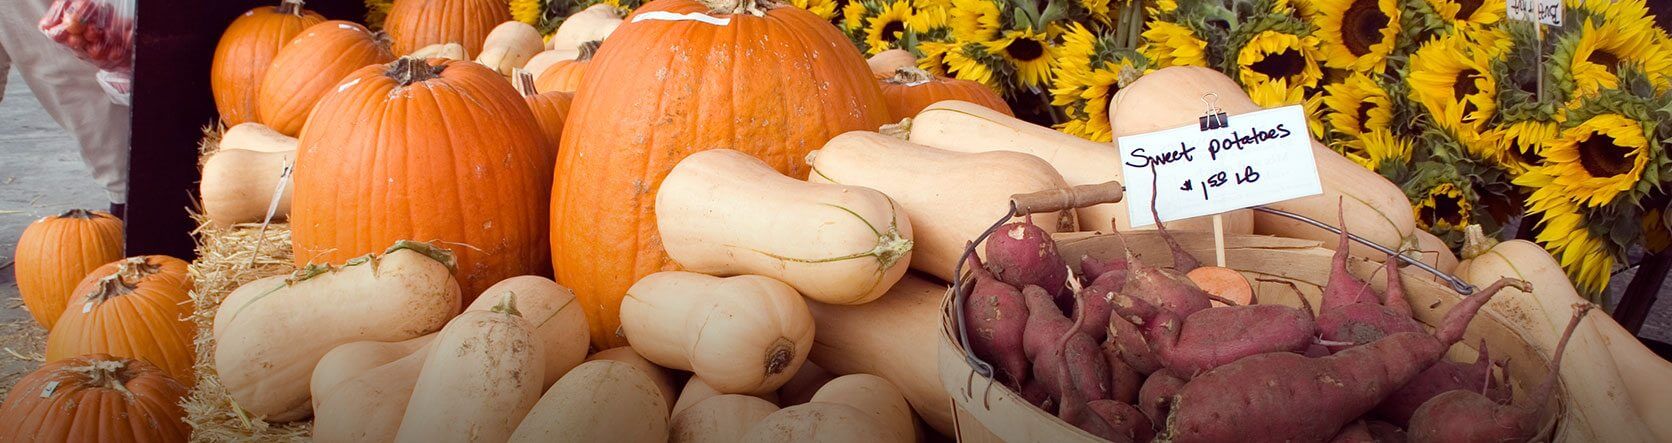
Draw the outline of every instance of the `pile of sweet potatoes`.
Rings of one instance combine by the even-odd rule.
[[[1175,255],[1174,268],[1152,267],[1126,253],[1123,259],[1082,258],[1079,269],[1070,269],[1047,232],[1024,220],[1003,226],[983,244],[986,262],[970,258],[972,281],[963,313],[973,354],[996,367],[996,378],[1037,406],[1090,433],[1112,441],[1436,441],[1464,435],[1500,441],[1533,439],[1550,413],[1544,406],[1554,384],[1548,381],[1523,404],[1511,404],[1509,385],[1482,343],[1479,361],[1464,364],[1443,359],[1481,307],[1506,285],[1530,291],[1526,282],[1506,278],[1461,301],[1433,331],[1413,319],[1393,259],[1389,257],[1387,292],[1378,291],[1347,271],[1347,237],[1344,231],[1318,311],[1246,302],[1253,293],[1235,271],[1201,266],[1162,228],[1161,233]],[[1586,310],[1576,306],[1575,325]]]

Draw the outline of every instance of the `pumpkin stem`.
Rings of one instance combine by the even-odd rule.
[[[1461,251],[1464,259],[1473,259],[1486,253],[1498,244],[1498,240],[1485,236],[1483,229],[1480,225],[1471,224],[1465,227],[1465,235],[1464,244]]]
[[[759,17],[764,16],[766,12],[783,4],[775,0],[699,0],[705,5],[709,7],[712,14],[747,14]]]
[[[443,264],[451,271],[456,271],[457,263],[454,253],[449,249],[437,246],[430,243],[407,240],[399,240],[382,254],[387,255],[402,249],[409,250],[425,255]]]
[[[516,308],[514,292],[509,291],[503,296],[500,301],[490,309],[491,312],[516,316],[521,317],[522,313]]]
[[[299,17],[303,15],[304,7],[304,0],[282,0],[277,8],[277,12],[281,14],[287,14],[297,16]]]
[[[101,213],[104,211],[96,211],[84,209],[70,209],[57,216],[57,218],[66,219],[83,219],[81,220],[100,218],[105,217]]]
[[[794,343],[785,337],[780,337],[771,345],[767,348],[766,357],[765,374],[769,376],[779,374],[786,370],[795,357],[795,352]]]
[[[524,97],[529,97],[537,95],[538,91],[535,87],[535,80],[533,74],[528,72],[523,68],[519,67],[513,69],[512,80],[513,87]]]
[[[912,117],[905,117],[900,122],[882,125],[879,129],[879,133],[897,138],[901,140],[909,140],[909,135],[912,123]],[[810,165],[811,160],[808,161]]]
[[[889,83],[909,87],[916,86],[927,83],[933,80],[933,76],[925,70],[916,67],[908,66],[902,66],[895,69],[895,75],[885,80]]]
[[[124,362],[119,360],[108,360],[100,359],[91,361],[87,366],[65,368],[69,371],[77,373],[87,377],[87,385],[97,388],[112,389],[130,397],[134,394],[124,386],[120,373],[125,367]]]
[[[438,66],[432,66],[424,59],[416,57],[404,56],[387,65],[386,75],[397,82],[398,86],[404,87],[439,77],[442,69]]]
[[[592,59],[602,44],[602,40],[594,40],[581,43],[578,48],[578,55],[575,61],[586,61]]]
[[[161,272],[161,265],[150,263],[146,257],[140,257],[131,257],[119,262],[117,271],[99,279],[97,288],[86,296],[85,301],[89,303],[101,304],[111,299],[133,293],[137,288],[138,282],[151,275]]]

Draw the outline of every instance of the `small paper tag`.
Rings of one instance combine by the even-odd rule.
[[[59,386],[61,384],[57,381],[51,381],[46,384],[43,389],[40,395],[40,398],[50,398]]]
[[[1228,127],[1203,131],[1198,124],[1120,138],[1118,142],[1131,226],[1140,227],[1155,223],[1150,211],[1151,196],[1156,195],[1156,209],[1162,222],[1222,213],[1263,204],[1319,194],[1322,190],[1303,108],[1297,105],[1230,116]]]
[[[1508,19],[1526,22],[1534,22],[1546,25],[1558,27],[1562,26],[1565,14],[1564,6],[1561,0],[1507,0],[1506,15]]]
[[[679,21],[696,21],[717,26],[725,26],[729,24],[730,18],[720,18],[701,13],[695,13],[679,14],[667,11],[651,11],[635,15],[631,22],[635,23],[646,20]]]

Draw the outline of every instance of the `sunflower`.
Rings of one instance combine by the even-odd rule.
[[[542,14],[542,0],[510,0],[509,5],[510,11],[514,20],[531,25],[538,25],[540,19]]]
[[[1506,11],[1506,2],[1502,0],[1425,0],[1428,4],[1442,20],[1457,29],[1478,29],[1502,21]]]
[[[1644,234],[1644,247],[1651,252],[1661,252],[1672,246],[1672,232],[1668,231],[1662,208],[1653,208],[1647,210],[1642,218],[1641,226]]]
[[[951,44],[942,55],[948,73],[956,78],[978,82],[996,90],[1002,90],[1001,80],[989,65],[986,59],[990,56],[981,44],[973,43]]]
[[[1413,210],[1418,227],[1433,232],[1460,231],[1471,222],[1473,207],[1471,201],[1457,183],[1443,182],[1419,191],[1419,195],[1413,199]]]
[[[1068,119],[1055,127],[1061,131],[1094,141],[1107,142],[1112,140],[1108,108],[1112,97],[1117,90],[1141,74],[1142,58],[1129,51],[1116,50],[1113,37],[1106,34],[1096,34],[1080,23],[1073,23],[1063,36],[1053,82],[1051,104],[1061,110]]]
[[[1654,153],[1650,151],[1644,123],[1619,114],[1608,113],[1594,116],[1564,130],[1544,148],[1546,174],[1550,175],[1552,184],[1587,207],[1596,207],[1610,204],[1623,193],[1631,192],[1637,188]]]
[[[838,2],[835,0],[790,0],[787,2],[791,5],[808,11],[824,20],[830,20],[836,17]]]
[[[1326,110],[1326,120],[1335,132],[1350,138],[1358,138],[1374,130],[1386,130],[1393,121],[1393,103],[1385,90],[1366,74],[1358,73],[1350,76],[1339,83],[1325,85],[1323,99]]]
[[[907,24],[912,18],[912,8],[907,0],[897,0],[891,3],[881,4],[878,12],[874,15],[865,19],[866,25],[863,30],[864,36],[864,48],[866,55],[873,55],[896,47],[904,37],[907,29]]]
[[[1558,135],[1556,123],[1530,120],[1504,124],[1501,128],[1502,136],[1499,140],[1503,157],[1498,163],[1504,166],[1513,175],[1519,175],[1534,167],[1541,166],[1544,162],[1544,146]]]
[[[1649,75],[1657,89],[1666,90],[1672,81],[1672,45],[1663,44],[1664,34],[1650,22],[1619,21],[1598,23],[1586,18],[1576,30],[1561,37],[1551,58],[1557,72],[1555,76],[1572,101],[1594,96],[1601,90],[1617,88],[1620,84],[1619,69],[1622,65],[1631,65]]]
[[[1538,174],[1529,174],[1523,177],[1542,179],[1531,183],[1537,188],[1528,199],[1528,215],[1539,215],[1535,240],[1554,256],[1577,287],[1594,298],[1606,290],[1611,272],[1617,259],[1605,232],[1593,232],[1592,227],[1602,228],[1592,223],[1578,205],[1554,186],[1537,186],[1540,181],[1547,183],[1554,178]]]
[[[913,9],[911,17],[907,22],[907,29],[915,32],[921,35],[944,30],[949,27],[952,4],[949,0],[912,0],[911,4]]]
[[[918,53],[918,67],[937,76],[952,76],[949,65],[946,60],[946,53],[957,46],[952,43],[935,41],[926,41],[917,43],[916,49]]]
[[[952,0],[951,19],[950,25],[952,38],[959,42],[985,43],[999,38],[1002,27],[1002,14],[998,3],[994,0]]]
[[[1412,95],[1428,112],[1440,127],[1452,131],[1471,152],[1486,151],[1493,141],[1488,125],[1496,110],[1497,83],[1489,67],[1490,63],[1485,51],[1463,38],[1453,35],[1431,41],[1420,48],[1410,57],[1408,80]]]
[[[1412,159],[1412,141],[1396,135],[1392,132],[1381,128],[1365,133],[1343,145],[1349,148],[1345,154],[1347,158],[1370,170],[1379,172],[1384,165],[1401,164],[1408,164]]]
[[[1290,87],[1300,89],[1316,87],[1324,75],[1317,62],[1316,49],[1318,45],[1317,37],[1296,35],[1275,30],[1267,30],[1255,35],[1237,52],[1236,58],[1238,78],[1245,88],[1260,85],[1277,80],[1285,80]]]
[[[1028,88],[1039,87],[1046,84],[1051,78],[1051,70],[1056,64],[1057,47],[1051,43],[1051,38],[1044,32],[1040,32],[1029,29],[1003,31],[999,39],[988,42],[984,44],[989,54],[993,55],[1010,67],[1015,74],[1014,80],[1017,85]]]
[[[1311,97],[1306,96],[1304,87],[1290,87],[1286,79],[1277,79],[1255,84],[1245,89],[1254,104],[1263,108],[1271,108],[1294,105],[1303,105],[1307,120],[1309,132],[1314,138],[1324,139],[1326,129],[1322,111],[1324,97],[1320,94],[1315,94]]]
[[[865,19],[873,15],[870,6],[875,4],[861,1],[850,1],[841,7],[841,18],[840,27],[847,35],[852,36],[857,35],[862,32],[866,23]]]
[[[1188,28],[1177,23],[1156,20],[1149,22],[1148,27],[1141,35],[1144,42],[1140,50],[1156,67],[1177,66],[1207,66],[1206,53],[1207,43],[1199,38]]]
[[[1326,66],[1339,69],[1347,69],[1355,71],[1380,73],[1386,68],[1388,55],[1394,51],[1400,29],[1401,6],[1399,0],[1318,0],[1317,5],[1316,23]]]

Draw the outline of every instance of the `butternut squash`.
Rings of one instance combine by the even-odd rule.
[[[878,298],[904,274],[911,260],[912,230],[908,217],[886,194],[867,188],[824,183],[810,183],[783,176],[755,157],[727,148],[694,153],[678,163],[669,173],[656,196],[657,226],[668,256],[685,270],[714,275],[752,274],[776,278],[812,300],[835,304],[863,304]],[[767,217],[742,209],[753,206],[771,209],[781,216]]]
[[[278,187],[286,164],[294,161],[296,151],[267,152],[238,149],[222,149],[210,155],[203,165],[199,193],[205,215],[213,226],[224,228],[235,224],[260,222],[265,218],[275,192]],[[292,192],[289,185],[279,195],[278,204],[272,217],[276,220],[284,220],[289,212]]]
[[[929,106],[917,114],[910,123],[910,141],[932,147],[962,152],[1009,151],[1032,155],[1044,160],[1059,172],[1066,183],[1072,186],[1096,184],[1112,181],[1123,181],[1119,150],[1112,144],[1094,142],[1030,123],[973,103],[958,101],[942,101]],[[1077,212],[1080,229],[1105,232],[1134,230],[1128,215],[1127,201],[1081,208]],[[1244,234],[1253,232],[1252,211],[1240,210],[1222,214],[1225,232]],[[1184,231],[1212,231],[1211,216],[1167,222],[1168,229]],[[1146,208],[1148,201],[1130,203]]]
[[[413,51],[409,56],[424,58],[440,58],[461,61],[468,61],[472,60],[467,51],[461,44],[453,42],[447,43],[435,43]]]
[[[916,422],[911,407],[897,388],[882,378],[868,374],[852,374],[835,378],[818,391],[812,399],[812,402],[836,403],[851,406],[872,416],[898,437],[899,441],[908,442],[917,440]]]
[[[1453,273],[1458,266],[1459,261],[1457,256],[1442,239],[1421,229],[1417,229],[1412,232],[1416,240],[1414,249],[1408,250],[1405,254],[1447,273]],[[1438,280],[1438,277],[1426,272],[1420,272],[1418,275],[1431,280]]]
[[[400,241],[381,254],[368,254],[339,266],[311,265],[290,275],[268,277],[243,285],[229,294],[218,309],[213,326],[215,369],[235,402],[245,411],[275,423],[307,418],[311,409],[309,385],[313,369],[326,352],[339,345],[357,341],[402,341],[438,330],[460,310],[460,289],[452,274],[452,252],[423,243]]]
[[[688,408],[709,398],[722,395],[731,395],[720,393],[699,378],[694,376],[689,378],[678,396],[677,402],[673,406],[670,415],[675,417]],[[774,404],[779,400],[776,392],[770,392],[752,396]]]
[[[895,75],[896,69],[903,67],[916,67],[918,60],[911,52],[901,49],[890,49],[874,55],[867,59],[871,72],[878,77],[887,77]]]
[[[494,28],[484,40],[482,52],[475,58],[477,62],[508,77],[514,69],[521,68],[536,54],[544,50],[544,43],[541,34],[531,25],[513,20],[504,22]]]
[[[668,408],[670,412],[678,397],[673,376],[670,371],[646,359],[628,345],[597,352],[587,358],[587,362],[602,360],[614,361],[626,363],[642,372],[653,381],[658,391],[662,394],[663,402]]]
[[[954,267],[962,255],[966,243],[973,240],[1008,212],[1010,195],[1067,187],[1062,178],[1050,165],[1034,156],[1012,152],[961,153],[918,145],[874,132],[855,131],[839,135],[807,156],[811,169],[809,182],[862,186],[880,191],[893,199],[913,222],[913,255],[910,267],[951,281]],[[1034,222],[1049,232],[1072,231],[1074,226],[1072,212],[1033,215]]]
[[[431,334],[403,341],[395,342],[363,341],[344,344],[333,348],[323,356],[315,367],[309,384],[312,405],[316,414],[320,416],[316,421],[315,428],[318,429],[318,422],[324,420],[328,411],[321,409],[321,405],[333,392],[341,392],[339,388],[343,382],[352,380],[373,369],[393,363],[426,347],[433,339],[435,335]]]
[[[742,441],[748,443],[816,442],[904,442],[909,440],[901,440],[885,425],[865,412],[844,404],[813,402],[780,410],[769,415],[754,426]]]
[[[516,307],[534,327],[540,342],[545,350],[543,388],[549,387],[570,370],[584,361],[590,344],[589,331],[583,312],[572,291],[545,277],[529,275],[509,278],[489,287],[466,311],[491,311],[495,301],[506,295],[515,295]]]
[[[731,443],[741,441],[754,426],[766,417],[779,410],[779,406],[755,397],[742,395],[726,394],[708,398],[675,415],[670,425],[671,430],[670,443]]]
[[[1566,350],[1559,376],[1567,400],[1562,406],[1563,423],[1553,441],[1665,441],[1672,436],[1672,426],[1665,423],[1672,419],[1671,388],[1667,388],[1666,377],[1672,377],[1672,365],[1656,356],[1606,316],[1594,316],[1576,329]],[[1469,239],[1465,251],[1474,255],[1461,262],[1456,270],[1457,275],[1474,285],[1483,286],[1502,277],[1523,279],[1532,285],[1532,294],[1508,287],[1485,306],[1487,312],[1503,319],[1503,323],[1520,332],[1522,337],[1549,357],[1571,317],[1573,304],[1586,302],[1573,287],[1557,261],[1538,245],[1524,240],[1513,240],[1500,243],[1485,237],[1477,226],[1467,230]],[[1656,379],[1635,380],[1631,375],[1634,369],[1647,369],[1658,375]],[[1640,349],[1622,352],[1615,347],[1628,340]],[[1619,359],[1623,354],[1629,359],[1644,358],[1645,362],[1626,362]]]
[[[917,275],[908,275],[883,297],[872,303],[856,306],[828,305],[814,302],[809,304],[819,328],[810,359],[833,374],[873,374],[886,380],[899,389],[916,412],[941,435],[954,435],[953,419],[948,406],[952,399],[941,384],[938,362],[923,356],[937,355],[941,314],[940,307],[947,288]]]
[[[544,347],[534,327],[516,308],[515,295],[506,293],[492,311],[470,311],[458,316],[439,332],[418,377],[396,438],[397,442],[456,441],[480,441],[495,442],[508,440],[524,417],[542,397],[545,364]]]
[[[533,77],[537,78],[548,68],[558,62],[566,60],[572,60],[578,57],[579,51],[570,51],[549,49],[536,54],[528,60],[522,68]]]
[[[1337,207],[1343,209],[1351,232],[1388,248],[1400,250],[1415,246],[1415,222],[1410,203],[1398,186],[1377,174],[1357,165],[1314,140],[1313,153],[1323,190],[1322,194],[1265,205],[1332,224],[1338,224]],[[1117,92],[1111,103],[1111,122],[1115,137],[1151,132],[1196,123],[1204,111],[1203,96],[1210,92],[1217,96],[1216,105],[1232,116],[1261,109],[1228,77],[1210,68],[1177,66],[1161,69],[1144,76]],[[1279,216],[1257,212],[1253,216],[1253,233],[1322,241],[1326,248],[1335,248],[1337,235],[1327,231]],[[1353,242],[1350,250],[1352,254],[1381,261],[1385,255]]]
[[[556,441],[646,443],[667,441],[669,437],[668,406],[654,381],[642,371],[630,364],[616,361],[603,360],[584,363],[568,373],[542,396],[511,437],[512,442],[551,442]]]
[[[297,150],[298,142],[296,138],[285,135],[263,124],[255,122],[246,122],[231,127],[223,132],[217,145],[220,150],[235,149],[263,152],[293,152]]]
[[[797,405],[809,402],[819,389],[836,376],[818,366],[809,358],[790,380],[778,390],[779,405],[785,407]],[[815,340],[816,347],[819,340]]]
[[[632,348],[648,360],[660,366],[692,372],[720,393],[765,394],[782,386],[805,359],[814,339],[814,323],[806,304],[794,289],[783,283],[766,277],[750,275],[722,278],[682,271],[669,271],[647,275],[629,288],[621,307],[621,330]]]
[[[362,371],[328,388],[315,387],[315,415],[311,437],[318,443],[392,442],[396,439],[419,375],[432,347],[436,334],[430,334],[411,341],[422,341],[424,345],[394,361]],[[315,381],[320,379],[316,372]]]
[[[627,11],[605,3],[597,3],[569,16],[558,28],[547,42],[546,49],[571,50],[578,50],[581,43],[604,40],[620,26],[627,15]]]

